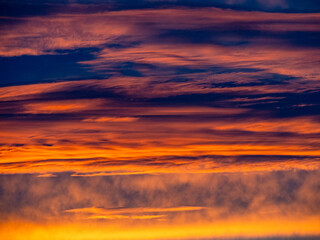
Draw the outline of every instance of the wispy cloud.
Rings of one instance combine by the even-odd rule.
[[[151,219],[164,218],[168,216],[160,213],[184,212],[189,211],[196,211],[206,209],[203,207],[192,207],[187,207],[163,208],[130,208],[110,209],[94,208],[90,208],[72,209],[64,211],[70,213],[86,215],[83,217],[90,219],[135,219],[144,220]],[[156,214],[150,215],[150,213],[158,213]]]

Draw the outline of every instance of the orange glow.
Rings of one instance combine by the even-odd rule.
[[[119,226],[111,226],[100,224],[89,224],[83,225],[67,224],[58,224],[42,225],[19,222],[10,222],[3,224],[0,231],[1,235],[6,239],[18,240],[23,239],[27,236],[29,240],[46,239],[84,239],[170,239],[174,238],[183,239],[197,238],[198,239],[214,237],[222,238],[239,237],[252,237],[289,236],[295,235],[312,236],[320,233],[319,226],[320,223],[319,218],[312,218],[301,220],[282,219],[276,218],[277,219],[262,220],[251,218],[246,220],[242,219],[233,219],[226,222],[219,221],[212,223],[167,225],[159,224],[151,226],[147,228],[140,226],[133,227]]]

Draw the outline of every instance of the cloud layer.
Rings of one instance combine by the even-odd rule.
[[[319,236],[319,227],[320,101],[320,12],[319,1],[256,0],[200,1],[101,1],[97,0],[71,1],[1,1],[0,24],[0,232],[7,239],[23,239],[27,232],[31,239],[191,239],[266,237],[312,238]]]
[[[2,193],[1,200],[1,220],[6,220],[7,226],[17,227],[21,224],[31,220],[30,226],[26,225],[26,231],[34,235],[39,223],[47,225],[46,230],[41,230],[48,234],[55,228],[57,232],[52,232],[51,239],[59,238],[59,233],[63,226],[75,234],[77,230],[84,234],[91,234],[99,239],[112,239],[112,236],[117,236],[121,239],[135,239],[135,235],[129,236],[125,232],[140,234],[141,239],[150,239],[150,230],[156,233],[151,239],[168,238],[174,237],[179,238],[191,237],[198,233],[200,237],[213,237],[222,236],[229,237],[242,236],[246,237],[279,235],[285,236],[307,234],[304,236],[320,234],[318,227],[319,221],[319,171],[280,171],[280,172],[241,174],[168,174],[164,175],[108,176],[76,177],[65,174],[59,174],[54,177],[39,178],[34,175],[22,175],[0,176]],[[103,228],[108,229],[109,235],[99,236]],[[76,234],[74,239],[84,239]],[[255,222],[255,231],[250,227]],[[231,224],[240,228],[231,228]],[[141,227],[147,230],[141,232]],[[1,234],[6,234],[4,228]],[[70,227],[67,223],[74,223]],[[10,236],[18,235],[6,233]]]

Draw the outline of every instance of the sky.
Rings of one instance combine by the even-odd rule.
[[[0,0],[0,238],[14,240],[114,240],[118,239],[205,240],[227,239],[274,240],[320,239],[320,1],[314,0],[112,0]]]

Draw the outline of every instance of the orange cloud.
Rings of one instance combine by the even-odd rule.
[[[317,147],[320,143],[316,136],[320,130],[319,122],[314,117],[268,118],[253,116],[248,108],[235,108],[200,106],[176,106],[160,105],[155,107],[151,105],[122,102],[116,99],[91,98],[68,100],[41,100],[38,96],[80,87],[96,87],[100,90],[113,80],[93,80],[46,84],[36,84],[28,86],[19,86],[16,94],[11,87],[3,88],[3,103],[19,103],[16,114],[25,113],[30,120],[26,121],[26,118],[6,119],[1,120],[1,137],[5,140],[1,146],[1,154],[0,173],[49,173],[68,171],[83,175],[117,175],[177,172],[209,172],[264,171],[296,168],[307,169],[316,169],[319,165],[319,151]],[[273,161],[246,161],[235,164],[237,156],[247,155],[258,158],[260,156],[273,157]],[[71,114],[67,118],[57,121],[54,114]],[[47,120],[41,120],[41,114],[46,116]],[[257,99],[254,101],[265,101],[270,99]],[[228,161],[222,161],[220,157],[225,157]]]
[[[137,120],[139,118],[127,117],[99,117],[97,118],[91,118],[85,119],[82,121],[89,122],[132,122]]]
[[[36,114],[51,113],[55,113],[74,112],[83,111],[91,109],[95,109],[98,110],[100,105],[104,103],[103,99],[84,99],[80,100],[72,100],[50,101],[37,103],[33,103],[24,105],[25,110],[23,111],[26,113]]]
[[[127,208],[113,209],[89,208],[73,209],[67,210],[64,212],[77,214],[84,218],[93,219],[136,219],[140,220],[153,219],[164,218],[168,216],[159,213],[172,213],[192,211],[197,211],[205,209],[204,207],[192,207],[187,207],[163,208]],[[157,213],[157,214],[150,215],[150,213]]]
[[[112,209],[92,208],[69,209],[64,212],[77,213],[84,213],[101,214],[105,213],[109,214],[130,213],[140,213],[161,212],[170,212],[191,211],[195,211],[204,209],[204,207],[192,206],[182,206],[182,207],[162,208],[130,208]]]

